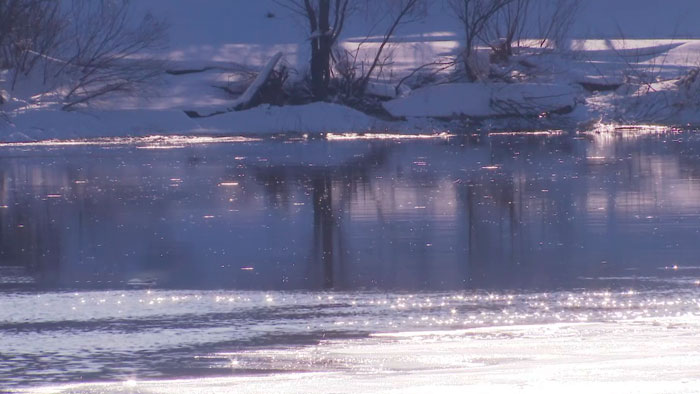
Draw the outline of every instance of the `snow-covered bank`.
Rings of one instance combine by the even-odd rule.
[[[407,97],[390,101],[384,104],[385,108],[395,117],[442,117],[465,116],[479,118],[506,116],[534,116],[555,111],[570,112],[576,105],[577,97],[581,95],[581,90],[572,86],[548,84],[528,84],[478,83],[468,84],[464,83],[432,86],[414,91]]]
[[[104,110],[85,112],[72,112],[47,109],[22,112],[8,118],[10,123],[0,127],[0,141],[7,142],[39,141],[44,140],[107,137],[142,136],[146,135],[188,133],[197,128],[197,124],[182,111],[170,110]]]
[[[20,142],[132,136],[206,134],[216,135],[255,136],[284,133],[363,132],[382,129],[383,123],[379,120],[347,107],[329,103],[313,103],[307,105],[279,107],[264,105],[249,110],[225,113],[220,115],[202,118],[190,118],[183,111],[173,110],[104,110],[84,112],[69,112],[57,110],[43,110],[23,112],[9,118],[10,123],[0,127],[0,142]]]
[[[66,113],[57,109],[56,90],[41,90],[36,80],[23,81],[26,86],[10,89],[6,75],[0,74],[0,92],[5,103],[0,105],[0,141],[11,141],[195,133],[258,135],[289,132],[313,133],[328,132],[427,132],[459,127],[433,118],[492,118],[524,116],[530,118],[521,125],[513,120],[504,128],[538,128],[531,119],[539,115],[555,113],[542,127],[574,127],[598,121],[700,126],[700,101],[694,83],[681,84],[700,63],[700,29],[685,16],[700,12],[700,3],[690,0],[675,0],[672,7],[660,0],[621,0],[613,6],[602,0],[588,0],[572,28],[568,51],[553,52],[529,48],[517,52],[508,64],[490,64],[492,76],[477,84],[458,83],[439,75],[411,93],[403,89],[398,95],[394,89],[410,73],[430,62],[454,57],[462,46],[462,28],[446,6],[433,3],[419,22],[403,25],[390,44],[391,58],[380,75],[369,83],[370,93],[392,99],[382,105],[390,115],[409,120],[388,122],[338,104],[327,103],[280,107],[266,106],[204,118],[192,119],[184,115],[185,110],[207,115],[228,110],[261,68],[277,52],[284,53],[281,64],[294,70],[289,78],[303,79],[308,62],[308,32],[302,20],[271,0],[241,3],[221,0],[211,0],[206,7],[194,7],[188,0],[145,0],[136,4],[138,11],[150,10],[170,23],[170,47],[157,55],[169,60],[159,85],[142,97],[111,97],[78,112]],[[368,15],[360,14],[349,20],[339,46],[362,57],[372,55],[381,41]]]
[[[320,103],[281,107],[266,105],[246,110],[226,112],[235,101],[234,91],[242,92],[260,67],[233,64],[226,67],[205,61],[198,69],[173,68],[164,78],[158,94],[146,97],[116,97],[80,111],[65,112],[55,103],[51,92],[37,93],[33,88],[4,94],[6,101],[0,124],[0,141],[9,142],[102,137],[200,133],[259,136],[278,133],[377,132],[426,133],[435,130],[462,133],[463,123],[451,124],[450,119],[472,118],[469,128],[480,126],[510,129],[569,128],[598,122],[649,123],[672,125],[700,125],[700,93],[692,73],[700,56],[700,40],[646,40],[584,40],[576,43],[577,49],[566,53],[535,52],[518,54],[508,65],[493,65],[493,71],[511,80],[507,83],[499,80],[470,83],[429,84],[414,90],[402,89],[398,95],[394,90],[400,76],[372,84],[370,92],[390,99],[382,104],[387,113],[407,121],[385,121],[340,104]],[[394,45],[402,51],[408,51],[409,47],[443,45],[456,36],[430,36],[423,42],[399,42]],[[548,115],[547,123],[539,125],[532,119],[543,114]],[[218,116],[188,118],[186,111]],[[503,126],[489,120],[508,117],[512,120]],[[517,117],[529,118],[518,123]]]

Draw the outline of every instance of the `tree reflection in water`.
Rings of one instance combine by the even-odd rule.
[[[384,142],[380,141],[223,144],[152,152],[131,148],[103,149],[96,147],[21,150],[6,149],[0,161],[0,258],[4,286],[28,286],[12,278],[32,277],[33,286],[67,288],[120,288],[135,284],[180,288],[303,289],[377,289],[540,288],[576,287],[591,277],[643,275],[668,265],[691,264],[696,254],[700,213],[699,142],[691,133],[613,138],[593,134],[546,137],[483,136],[437,141]]]

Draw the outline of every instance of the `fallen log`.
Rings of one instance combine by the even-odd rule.
[[[253,82],[245,91],[241,96],[237,98],[229,109],[229,111],[237,111],[249,108],[250,103],[253,101],[257,94],[270,77],[283,55],[282,52],[279,52],[273,56],[257,76]]]

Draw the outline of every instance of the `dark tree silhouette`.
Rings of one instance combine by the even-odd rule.
[[[275,0],[278,4],[304,17],[307,22],[310,33],[311,56],[310,63],[311,88],[315,100],[323,100],[327,97],[331,76],[332,51],[334,46],[343,30],[347,17],[353,9],[351,0]]]

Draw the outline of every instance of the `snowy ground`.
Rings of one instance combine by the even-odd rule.
[[[279,51],[284,53],[283,63],[300,71],[306,66],[308,51],[307,33],[302,21],[269,0],[241,3],[219,0],[211,1],[204,7],[195,7],[187,0],[146,0],[137,5],[167,19],[171,25],[169,49],[159,55],[169,58],[168,70],[155,90],[142,98],[113,98],[83,112],[67,113],[59,110],[52,95],[42,91],[33,80],[24,81],[25,88],[9,91],[10,101],[2,106],[6,118],[0,128],[0,141],[15,141],[100,136],[175,133],[265,134],[284,132],[316,133],[321,132],[412,131],[419,127],[424,131],[441,130],[451,125],[431,119],[435,117],[501,117],[515,114],[533,116],[549,111],[562,112],[544,127],[559,123],[572,127],[598,122],[660,123],[678,125],[700,125],[700,96],[694,79],[680,80],[700,64],[700,29],[690,16],[700,13],[700,3],[690,0],[674,0],[672,5],[660,0],[619,0],[613,7],[603,0],[587,1],[573,30],[569,51],[543,54],[538,51],[525,51],[499,70],[514,81],[525,78],[521,84],[457,84],[425,87],[385,104],[385,109],[406,121],[386,122],[338,105],[320,104],[280,108],[269,106],[202,119],[192,119],[184,115],[184,110],[208,114],[229,109],[236,96],[223,88],[240,92],[268,59]],[[377,83],[392,88],[407,72],[437,59],[452,56],[460,49],[459,27],[442,2],[434,2],[424,20],[402,27],[391,48],[392,66],[378,75]],[[376,37],[365,41],[364,36],[382,33],[371,16],[358,14],[348,25],[343,46],[354,51],[363,40],[360,56],[371,56],[378,43]],[[603,92],[586,91],[582,86],[614,89]],[[526,127],[538,128],[531,121]]]

